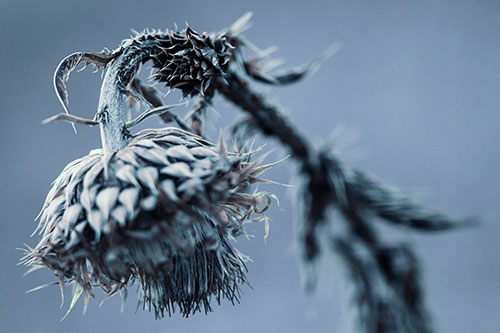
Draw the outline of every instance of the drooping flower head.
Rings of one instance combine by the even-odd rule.
[[[210,311],[210,297],[238,300],[240,284],[247,282],[245,275],[245,258],[230,243],[231,238],[243,233],[242,224],[253,213],[263,213],[256,205],[265,202],[260,194],[247,193],[247,185],[255,181],[261,169],[251,162],[252,152],[229,153],[194,134],[170,127],[161,129],[142,131],[123,149],[107,157],[101,149],[92,151],[87,155],[68,164],[54,182],[41,212],[39,228],[43,240],[29,253],[28,262],[33,265],[42,265],[51,269],[64,281],[76,281],[90,296],[95,285],[99,286],[107,293],[115,293],[135,280],[139,281],[142,291],[141,302],[158,316],[171,312],[177,307],[184,316],[200,310]]]

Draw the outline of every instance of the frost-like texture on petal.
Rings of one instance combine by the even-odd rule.
[[[43,236],[39,244],[29,252],[25,260],[28,264],[45,266],[53,270],[66,282],[75,281],[91,295],[93,286],[99,286],[110,295],[137,279],[141,286],[140,303],[160,317],[177,309],[185,316],[198,311],[210,311],[210,298],[226,298],[233,302],[239,300],[239,286],[247,281],[245,274],[245,258],[228,241],[243,232],[241,223],[253,213],[262,213],[256,206],[262,202],[262,196],[246,193],[245,185],[256,181],[256,164],[250,162],[253,152],[228,153],[200,137],[175,127],[142,131],[122,150],[106,158],[100,150],[94,150],[90,154],[70,163],[55,181],[41,212],[39,229]]]

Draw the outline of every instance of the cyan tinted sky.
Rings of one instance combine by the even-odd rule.
[[[27,296],[23,291],[54,279],[49,272],[37,272],[22,278],[24,268],[15,265],[22,252],[14,250],[25,242],[32,245],[38,240],[28,238],[36,225],[33,221],[53,180],[67,163],[100,145],[97,128],[80,128],[77,137],[67,124],[39,125],[42,119],[62,111],[53,91],[51,80],[55,67],[64,56],[75,51],[99,51],[105,46],[113,49],[130,34],[130,28],[172,28],[175,21],[181,28],[186,20],[196,31],[213,31],[229,25],[246,11],[254,11],[254,27],[244,34],[261,48],[276,45],[281,49],[275,54],[291,65],[296,65],[316,55],[333,42],[341,42],[344,48],[312,77],[294,86],[263,90],[318,144],[325,141],[335,127],[342,125],[349,129],[344,136],[356,131],[360,138],[347,149],[347,155],[358,155],[350,164],[368,171],[396,186],[415,190],[421,201],[457,216],[480,215],[486,224],[478,229],[431,236],[417,235],[401,237],[416,246],[423,262],[428,303],[433,312],[436,326],[441,332],[497,332],[500,328],[500,226],[500,178],[500,129],[500,2],[492,1],[163,1],[126,2],[120,1],[0,1],[0,34],[2,45],[0,55],[1,99],[0,164],[1,178],[0,207],[3,219],[0,225],[1,275],[0,324],[4,332],[114,332],[185,332],[189,331],[248,332],[344,332],[347,319],[345,308],[346,284],[339,266],[333,264],[316,300],[308,301],[300,288],[299,272],[291,250],[293,206],[283,188],[269,188],[281,197],[282,206],[271,210],[271,233],[265,245],[262,225],[253,226],[256,236],[251,242],[241,238],[237,245],[255,260],[249,267],[253,289],[247,288],[239,306],[224,304],[207,316],[198,314],[188,319],[174,317],[155,322],[152,314],[140,312],[134,316],[135,300],[132,296],[123,314],[119,313],[120,299],[112,300],[100,308],[91,302],[86,316],[80,315],[81,305],[62,323],[58,322],[66,310],[59,309],[59,291],[55,286]],[[89,72],[74,73],[69,84],[70,106],[74,114],[91,117],[97,106],[100,77]],[[216,108],[221,116],[213,121],[212,132],[229,125],[236,114],[229,104],[217,99]],[[287,183],[294,164],[287,162],[269,173],[268,178]],[[285,153],[278,149],[270,158],[277,158]]]

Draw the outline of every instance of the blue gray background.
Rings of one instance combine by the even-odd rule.
[[[22,253],[14,248],[35,244],[38,239],[29,237],[35,226],[33,221],[53,180],[67,163],[100,145],[98,129],[80,127],[76,137],[68,124],[59,123],[42,126],[40,120],[62,111],[52,88],[52,74],[60,59],[75,51],[99,51],[106,46],[113,50],[134,29],[182,27],[186,20],[197,31],[213,31],[227,26],[247,11],[254,11],[254,27],[244,34],[261,48],[277,45],[280,49],[276,56],[286,59],[287,64],[296,65],[318,54],[334,41],[342,42],[343,48],[313,76],[293,86],[262,90],[278,104],[307,135],[318,143],[325,142],[334,128],[348,128],[334,142],[335,148],[357,132],[359,138],[345,150],[349,165],[361,168],[396,186],[414,191],[420,201],[458,216],[479,215],[485,224],[475,229],[436,235],[388,235],[393,239],[403,239],[415,245],[423,263],[427,298],[437,329],[442,332],[500,332],[500,206],[500,148],[498,144],[500,137],[500,1],[391,1],[110,1],[0,1],[0,98],[1,102],[0,161],[1,186],[0,261],[0,331],[5,332],[312,332],[344,332],[350,317],[346,307],[346,285],[341,267],[334,262],[324,271],[320,289],[315,297],[306,297],[302,289],[292,243],[292,225],[293,205],[284,188],[266,186],[280,196],[282,205],[271,209],[271,233],[265,244],[263,225],[250,226],[256,237],[252,240],[240,239],[237,245],[255,261],[248,266],[253,289],[247,288],[239,306],[224,303],[209,315],[199,314],[187,319],[176,316],[155,322],[152,314],[140,311],[134,316],[135,299],[131,296],[124,313],[120,314],[120,299],[113,299],[99,308],[92,300],[86,315],[82,316],[80,303],[63,323],[58,322],[67,308],[59,309],[59,291],[55,286],[28,295],[24,291],[54,279],[49,272],[37,272],[23,278],[24,267],[15,266]],[[100,76],[87,71],[73,74],[68,85],[71,111],[79,116],[92,117],[97,107]],[[238,113],[220,98],[215,105],[221,117],[212,119],[212,139],[216,140],[219,128],[227,127]],[[288,183],[294,165],[287,161],[270,172],[267,177]],[[282,156],[286,153],[277,148],[268,160]],[[157,120],[147,126],[158,126]],[[165,102],[178,102],[170,97]]]

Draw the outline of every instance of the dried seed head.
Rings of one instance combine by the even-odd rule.
[[[256,205],[264,201],[260,195],[252,195],[245,192],[245,184],[254,182],[259,171],[250,160],[252,152],[227,153],[198,136],[175,128],[142,131],[122,150],[106,158],[101,150],[95,150],[85,156],[70,163],[55,181],[41,212],[39,229],[43,236],[39,244],[28,252],[24,262],[31,265],[42,265],[53,270],[65,282],[75,281],[90,295],[94,286],[100,286],[109,295],[127,287],[128,283],[138,279],[141,286],[140,300],[145,308],[154,309],[157,318],[176,309],[185,316],[200,310],[210,311],[210,298],[228,298],[231,302],[238,301],[240,284],[248,282],[245,276],[245,258],[229,243],[230,237],[243,233],[242,224],[253,212],[261,214]]]

